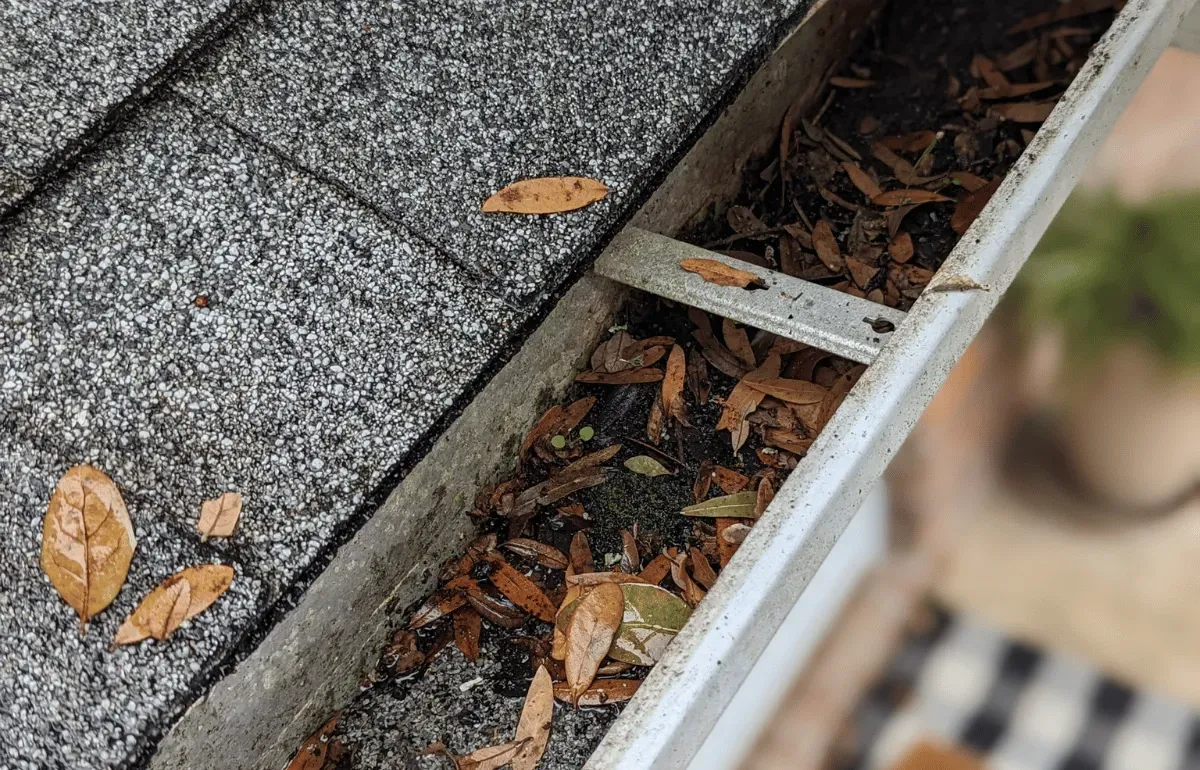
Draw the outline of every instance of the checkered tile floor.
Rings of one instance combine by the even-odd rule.
[[[1200,715],[1180,705],[1150,693],[1136,691],[1095,671],[1080,662],[1018,643],[972,620],[935,610],[927,628],[910,638],[882,678],[859,706],[852,735],[854,745],[847,758],[835,765],[840,770],[892,770],[919,742],[934,741],[960,746],[981,757],[987,770],[1200,770]]]

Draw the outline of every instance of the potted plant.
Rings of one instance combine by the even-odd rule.
[[[1200,486],[1200,193],[1174,194],[1139,204],[1124,203],[1111,193],[1073,196],[1049,229],[1014,286],[1013,297],[1024,326],[1044,339],[1051,334],[1061,342],[1051,422],[1067,470],[1078,487],[1093,497],[1131,511],[1172,510]]]

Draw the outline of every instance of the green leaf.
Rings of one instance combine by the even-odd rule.
[[[669,591],[649,584],[621,583],[620,587],[624,597],[624,615],[608,654],[613,659],[635,665],[654,665],[661,657],[667,646],[684,626],[692,611],[684,601]],[[579,599],[563,608],[556,621],[558,628],[565,634],[579,601]]]
[[[554,435],[551,440],[551,446],[556,449],[563,449],[566,444],[566,438],[561,435]]]
[[[651,477],[666,475],[671,475],[669,471],[661,464],[649,456],[641,455],[627,459],[624,464],[626,468],[635,473]]]
[[[591,440],[594,436],[594,429],[590,426],[585,426],[579,430],[579,435],[580,439],[585,442]]]
[[[684,508],[681,512],[685,515],[699,517],[752,518],[758,517],[755,511],[757,495],[757,491],[747,491],[731,495],[719,497]]]

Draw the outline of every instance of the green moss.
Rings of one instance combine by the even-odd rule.
[[[1160,353],[1166,363],[1194,369],[1200,362],[1200,192],[1164,196],[1143,204],[1127,204],[1110,193],[1073,196],[1060,212],[1014,284],[1013,294],[1026,324],[1037,329],[1051,322],[1062,326],[1066,333],[1069,355],[1078,362],[1089,362],[1118,341],[1139,340]]]

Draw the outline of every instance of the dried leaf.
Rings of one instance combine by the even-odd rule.
[[[821,406],[818,430],[827,423],[853,386],[867,367],[859,365],[835,380]]]
[[[738,451],[746,439],[749,429],[746,419],[758,406],[765,394],[750,387],[753,382],[778,376],[781,366],[781,359],[776,355],[770,355],[758,369],[745,375],[726,399],[725,407],[715,429],[730,431],[734,452]]]
[[[878,144],[888,149],[899,152],[921,152],[936,138],[936,132],[931,130],[923,130],[902,136],[887,136],[878,140]],[[890,165],[887,161],[883,161],[886,165]]]
[[[500,546],[518,555],[535,561],[543,566],[553,569],[566,569],[569,562],[566,556],[560,551],[552,546],[530,538],[516,538],[506,542]]]
[[[202,537],[202,541],[206,541],[210,537],[230,537],[233,533],[240,516],[242,508],[242,497],[240,493],[234,492],[225,492],[217,498],[204,501],[202,505],[200,518],[196,526]]]
[[[1008,103],[992,105],[992,109],[1007,120],[1018,123],[1042,123],[1048,118],[1056,105],[1056,102],[1044,102],[1038,103],[1026,102]]]
[[[633,363],[623,359],[622,353],[634,343],[633,337],[625,331],[619,331],[597,347],[589,361],[594,371],[614,373],[635,367]]]
[[[425,663],[425,655],[419,649],[416,636],[413,632],[406,630],[400,630],[394,634],[389,645],[384,651],[383,660],[384,664],[393,674],[400,676],[410,673]]]
[[[488,576],[492,584],[517,606],[538,618],[547,622],[553,622],[556,615],[556,607],[533,581],[514,568],[498,554],[492,552],[486,559],[493,569]]]
[[[1052,10],[1035,14],[1023,20],[1009,29],[1008,34],[1017,34],[1061,21],[1117,7],[1121,0],[1068,0]]]
[[[540,487],[537,502],[542,505],[549,505],[577,491],[604,483],[607,479],[609,469],[604,467],[586,469],[584,473],[570,478],[563,476],[554,476],[544,487]]]
[[[330,739],[337,725],[340,715],[340,711],[303,742],[286,770],[324,770],[332,743]]]
[[[716,498],[686,507],[681,511],[684,515],[697,517],[748,518],[755,518],[758,514],[754,511],[757,492],[750,491]]]
[[[739,546],[741,541],[733,542],[724,536],[732,527],[744,527],[742,520],[734,518],[719,517],[714,520],[717,535],[716,540],[721,569],[724,569],[729,563]]]
[[[171,634],[183,621],[196,616],[213,604],[230,586],[234,577],[234,568],[225,565],[207,564],[187,568],[168,578],[145,597],[117,631],[114,644],[130,644],[152,637],[161,641]]]
[[[979,215],[1002,183],[1002,178],[996,178],[983,188],[965,195],[955,208],[950,221],[952,229],[961,236]]]
[[[460,607],[452,616],[455,641],[457,647],[470,662],[476,662],[480,653],[480,636],[482,628],[480,614],[471,607]]]
[[[842,165],[855,187],[869,199],[882,193],[882,189],[874,179],[856,163],[849,161],[844,161]]]
[[[693,546],[689,551],[692,564],[692,575],[694,579],[706,589],[711,589],[716,582],[717,576],[706,556],[697,548]]]
[[[516,742],[526,742],[512,761],[512,770],[534,770],[544,753],[550,737],[554,705],[554,692],[550,674],[544,666],[539,666],[530,685],[516,731],[515,738]]]
[[[905,263],[909,261],[914,254],[914,245],[911,236],[908,232],[901,231],[889,242],[889,256],[894,262],[901,263]]]
[[[462,607],[467,601],[465,591],[475,585],[475,581],[465,574],[454,579],[433,593],[414,613],[408,626],[413,629],[419,629]]]
[[[740,205],[730,206],[727,212],[727,222],[732,229],[739,234],[746,235],[760,232],[769,228],[748,208]]]
[[[592,552],[585,532],[575,532],[569,547],[570,561],[576,575],[594,572],[594,565]]]
[[[875,85],[876,81],[872,80],[849,77],[835,76],[829,79],[830,84],[837,87],[853,89],[859,89],[868,88]]]
[[[771,446],[778,447],[801,456],[805,455],[813,443],[813,439],[801,436],[791,430],[772,428],[764,428],[763,433],[764,441]]]
[[[667,413],[683,424],[687,424],[686,410],[683,398],[683,392],[687,370],[687,364],[685,351],[680,345],[674,345],[667,361],[665,374],[662,383],[661,395],[663,407]]]
[[[847,266],[852,277],[856,285],[864,290],[877,274],[879,270],[878,266],[867,263],[855,257],[847,258]]]
[[[564,408],[560,405],[554,405],[543,414],[527,435],[520,448],[519,457],[523,460],[535,443],[557,432],[557,427],[565,414]]]
[[[575,381],[584,383],[614,385],[635,384],[657,382],[663,379],[663,372],[657,369],[649,368],[640,368],[614,373],[587,371],[576,376]]]
[[[987,100],[1009,99],[1018,98],[1054,87],[1058,84],[1053,81],[1040,81],[1031,83],[1011,84],[1001,87],[993,87],[982,89],[978,92],[980,98]]]
[[[695,482],[692,489],[694,502],[698,503],[707,498],[712,481],[713,462],[706,457],[700,464]]]
[[[969,192],[974,192],[988,185],[988,181],[974,174],[964,171],[953,171],[948,175]]]
[[[740,521],[736,521],[728,526],[719,530],[718,536],[719,540],[734,546],[740,546],[745,540],[752,530],[752,526]]]
[[[624,611],[624,594],[619,586],[611,584],[600,584],[581,599],[570,619],[566,630],[567,644],[565,667],[573,704],[577,704],[579,696],[589,688],[603,659],[607,656],[623,617]]]
[[[483,617],[495,624],[507,629],[516,629],[524,625],[528,616],[505,598],[498,595],[493,595],[484,590],[483,586],[476,583],[466,590],[466,599],[475,610]]]
[[[636,539],[633,534],[626,530],[621,530],[622,544],[622,556],[620,564],[620,568],[625,572],[631,574],[640,569],[640,557]]]
[[[106,474],[92,467],[80,465],[70,468],[60,479],[52,494],[43,524],[41,555],[41,566],[57,591],[79,615],[81,631],[86,629],[87,621],[110,604],[122,588],[136,545],[136,540],[128,513],[118,488]]]
[[[657,446],[661,443],[662,437],[663,426],[665,419],[665,410],[661,393],[656,395],[651,407],[647,420],[646,432],[648,438],[651,443]]]
[[[570,576],[566,580],[568,585],[584,587],[592,587],[603,584],[631,584],[644,582],[640,576],[621,572],[606,571],[602,572],[593,572]]]
[[[638,474],[650,477],[654,477],[668,475],[673,475],[663,465],[656,460],[648,456],[640,455],[626,459],[624,466],[629,470]]]
[[[873,202],[880,206],[897,207],[929,203],[948,202],[953,200],[938,193],[922,189],[904,189],[885,192],[873,198]]]
[[[644,583],[656,585],[660,583],[670,571],[670,560],[663,554],[659,554],[650,561],[647,565],[637,576],[640,581]]]
[[[634,695],[643,680],[619,679],[596,680],[592,686],[578,696],[576,705],[583,707],[595,707],[628,701]],[[574,700],[569,686],[565,683],[554,684],[553,690],[555,698],[565,703],[570,703]]]
[[[765,288],[765,282],[753,273],[729,266],[719,261],[707,259],[690,258],[681,261],[680,266],[683,270],[697,274],[704,280],[718,285],[745,288],[752,286]]]
[[[687,386],[699,405],[707,405],[711,388],[711,384],[708,375],[706,359],[702,356],[693,356],[687,360]]]
[[[840,249],[829,222],[824,219],[820,219],[813,228],[812,237],[814,247],[821,262],[831,271],[840,272],[844,269],[845,265]]]
[[[501,745],[485,747],[454,759],[456,770],[497,770],[511,763],[513,759],[526,745],[527,741],[513,741]]]
[[[902,183],[909,186],[917,186],[936,181],[939,177],[927,177],[918,175],[914,167],[908,162],[879,142],[875,142],[871,147],[872,153],[875,158],[889,167],[897,179]]]
[[[971,73],[983,80],[992,88],[1003,88],[1011,84],[992,59],[981,54],[976,54],[970,64]]]
[[[826,397],[828,390],[820,385],[802,380],[781,378],[773,378],[747,382],[748,387],[786,402],[796,404],[807,404],[818,403]]]
[[[687,555],[676,553],[674,558],[670,558],[672,579],[675,584],[681,590],[683,599],[689,605],[694,607],[704,598],[705,592],[692,579],[685,567]]]
[[[750,480],[747,476],[722,466],[716,466],[712,472],[713,479],[720,488],[727,494],[734,494],[744,489]]]
[[[608,189],[603,183],[593,179],[578,177],[544,177],[522,180],[507,186],[491,196],[484,202],[482,210],[487,213],[544,214],[561,213],[576,210],[607,197]]]
[[[1031,64],[1036,57],[1039,44],[1038,39],[1032,39],[1012,51],[997,57],[994,62],[1001,71],[1011,71]]]
[[[751,368],[755,368],[757,364],[754,353],[745,329],[738,326],[728,318],[723,318],[722,323],[722,332],[726,346],[744,363]]]
[[[593,468],[599,466],[613,458],[622,448],[622,444],[614,444],[600,450],[587,454],[556,472],[551,477],[552,481],[578,478]]]
[[[761,516],[775,496],[775,491],[773,485],[768,477],[764,476],[760,480],[756,495],[755,512],[756,516]]]

